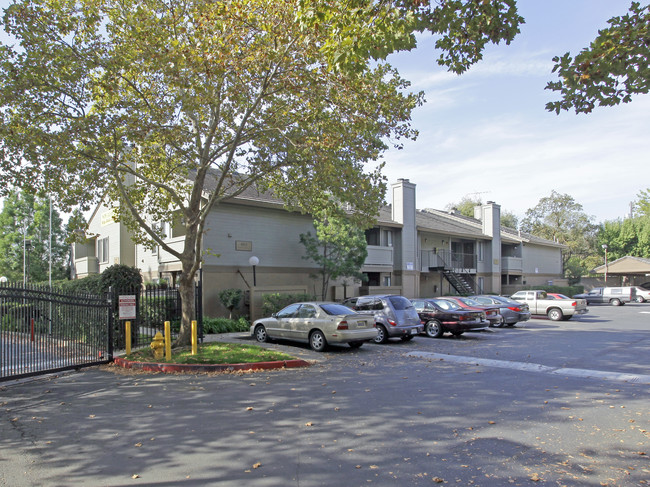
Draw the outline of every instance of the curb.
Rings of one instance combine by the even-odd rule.
[[[311,365],[308,361],[298,359],[279,361],[231,364],[171,364],[161,363],[139,362],[127,360],[121,357],[117,357],[113,359],[115,365],[129,369],[134,369],[146,371],[169,373],[190,372],[194,373],[199,372],[220,372],[243,371],[269,370],[274,369],[289,368],[306,367]]]

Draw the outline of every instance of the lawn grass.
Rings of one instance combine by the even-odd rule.
[[[287,354],[252,345],[246,345],[218,342],[199,344],[196,355],[191,355],[191,346],[172,350],[171,360],[167,361],[164,355],[162,359],[155,359],[151,348],[139,349],[124,357],[125,359],[140,362],[149,362],[179,364],[232,364],[292,360],[296,358]]]

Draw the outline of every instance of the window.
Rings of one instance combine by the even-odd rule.
[[[391,276],[383,276],[383,286],[390,287],[391,285]]]
[[[105,237],[103,238],[97,239],[97,244],[96,253],[99,263],[107,263],[109,258],[109,237]]]
[[[479,241],[478,244],[477,255],[478,253],[478,260],[479,262],[483,262],[484,258],[484,243],[483,241]]]
[[[384,246],[391,247],[393,247],[393,231],[391,230],[384,230],[382,231],[384,235],[383,242]]]
[[[372,228],[365,231],[366,240],[368,245],[377,246],[381,245],[380,244],[380,232],[378,228]]]

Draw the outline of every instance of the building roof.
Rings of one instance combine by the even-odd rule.
[[[599,266],[592,270],[593,273],[603,274],[606,272],[612,275],[616,274],[625,275],[637,274],[644,275],[650,274],[650,259],[631,256],[625,256],[610,262],[606,265]]]
[[[427,208],[427,209],[417,211],[416,222],[419,230],[426,231],[428,230],[460,237],[482,239],[489,240],[491,237],[483,232],[483,226],[481,221],[472,217],[468,217],[456,212],[451,212]],[[501,226],[501,241],[511,243],[527,243],[564,248],[565,245],[524,232],[507,227]]]

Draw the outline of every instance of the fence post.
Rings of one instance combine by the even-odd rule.
[[[114,349],[113,342],[113,314],[112,310],[113,298],[113,288],[114,287],[110,286],[107,295],[107,306],[106,308],[108,316],[107,322],[108,330],[108,358],[111,363],[113,360]]]

